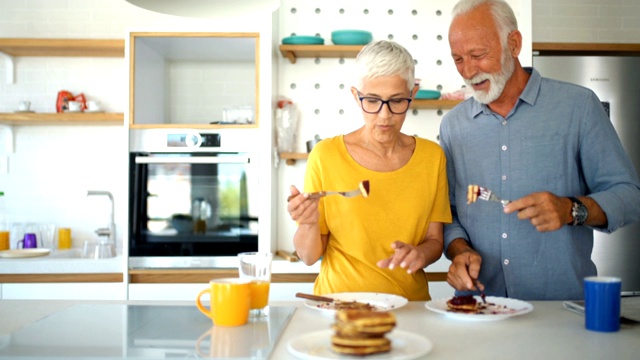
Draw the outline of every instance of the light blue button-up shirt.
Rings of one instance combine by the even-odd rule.
[[[598,203],[607,215],[608,226],[600,231],[610,232],[640,218],[640,181],[600,101],[591,90],[576,85],[544,78],[534,69],[526,68],[531,76],[516,105],[505,118],[472,99],[466,100],[444,116],[440,129],[440,141],[446,155],[453,223],[445,226],[445,251],[455,238],[465,238],[483,258],[479,279],[485,285],[487,294],[531,300],[582,299],[583,295],[582,281],[584,277],[596,274],[596,268],[591,259],[593,244],[593,229],[585,226],[564,226],[555,232],[538,232],[528,220],[519,220],[516,213],[505,215],[501,203],[480,201],[466,205],[468,184],[476,184],[490,189],[503,199],[515,200],[535,192],[548,191],[560,196],[588,195]]]

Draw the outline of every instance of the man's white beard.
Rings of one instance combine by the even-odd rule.
[[[497,99],[502,93],[507,82],[513,73],[515,68],[515,61],[511,58],[509,53],[505,51],[501,63],[501,70],[495,73],[481,73],[470,79],[465,79],[465,83],[473,90],[473,97],[479,102],[483,104],[489,104]],[[485,80],[489,80],[490,86],[488,91],[480,90],[475,90],[472,85],[481,82]]]

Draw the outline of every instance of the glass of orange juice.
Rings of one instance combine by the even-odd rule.
[[[238,254],[239,264],[239,274],[240,278],[251,280],[251,293],[250,316],[255,317],[268,316],[268,305],[271,276],[271,272],[272,254],[267,252],[247,252]]]

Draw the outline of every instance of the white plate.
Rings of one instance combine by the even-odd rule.
[[[477,314],[461,313],[452,312],[448,311],[447,302],[450,298],[440,299],[430,301],[425,304],[426,308],[435,312],[444,314],[449,317],[463,320],[478,321],[490,321],[501,320],[531,312],[533,310],[533,306],[529,303],[520,300],[509,298],[487,296],[486,301],[490,304],[505,306],[513,311],[508,313],[499,313],[495,314],[489,313],[481,313]],[[475,299],[479,302],[482,301],[480,297],[476,295]]]
[[[405,297],[392,294],[363,292],[347,292],[343,293],[338,293],[322,295],[322,296],[344,301],[355,301],[369,304],[375,306],[377,311],[388,311],[397,309],[404,306],[409,302]],[[331,308],[331,303],[309,300],[305,300],[305,306],[332,315],[336,312],[335,308]]]
[[[16,249],[0,251],[0,257],[5,258],[20,258],[37,257],[49,255],[51,250],[43,248],[35,248],[33,249]]]
[[[399,330],[395,330],[385,335],[392,343],[390,352],[366,356],[367,360],[371,359],[380,360],[405,360],[418,358],[428,353],[432,350],[433,346],[432,342],[426,337],[413,333]],[[311,360],[338,359],[354,359],[359,357],[338,354],[331,351],[331,338],[333,334],[333,330],[324,330],[303,335],[291,340],[287,346],[288,351],[292,354],[302,359]]]

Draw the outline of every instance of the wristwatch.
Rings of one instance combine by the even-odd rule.
[[[585,205],[579,200],[575,197],[569,197],[573,204],[571,212],[572,218],[573,216],[573,221],[570,225],[574,226],[578,226],[582,225],[586,222],[588,215],[588,211]]]

